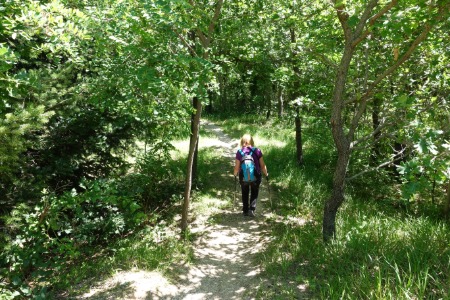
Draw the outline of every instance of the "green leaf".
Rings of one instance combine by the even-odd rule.
[[[355,15],[351,16],[348,20],[348,22],[347,22],[350,27],[355,27],[359,22],[359,18],[356,16]]]
[[[346,4],[346,0],[341,0],[343,1],[337,1],[334,7],[336,8],[340,8]]]
[[[0,49],[0,56],[1,56],[5,55],[8,51],[8,48],[2,47]]]
[[[402,95],[397,98],[397,106],[403,108],[407,107],[409,102],[409,97],[405,94]]]

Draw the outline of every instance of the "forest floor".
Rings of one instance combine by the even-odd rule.
[[[210,136],[200,140],[199,149],[210,147],[230,163],[222,164],[220,172],[221,178],[216,180],[218,187],[208,201],[207,209],[194,216],[190,224],[191,234],[195,237],[193,242],[194,260],[188,264],[171,266],[169,274],[155,271],[151,272],[140,270],[118,272],[110,278],[101,282],[90,282],[90,291],[82,295],[77,299],[236,299],[259,299],[258,290],[273,287],[272,283],[261,275],[261,267],[259,263],[265,247],[270,240],[270,225],[267,220],[274,217],[270,210],[270,191],[265,180],[261,185],[256,217],[246,217],[242,215],[240,200],[240,189],[238,184],[232,207],[218,205],[222,202],[221,195],[235,191],[232,169],[234,162],[234,155],[239,142],[230,138],[217,126],[206,121],[202,127]],[[221,181],[227,181],[226,188],[220,189]],[[195,202],[190,209],[195,212]]]

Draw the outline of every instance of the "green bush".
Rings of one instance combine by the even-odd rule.
[[[11,295],[20,295],[25,296],[45,294],[45,288],[53,278],[62,272],[74,261],[82,258],[89,254],[89,250],[98,245],[104,245],[118,237],[130,232],[143,222],[145,217],[139,206],[132,197],[124,197],[116,190],[114,182],[98,181],[85,183],[86,192],[79,194],[74,191],[58,196],[51,194],[46,195],[35,207],[20,205],[13,211],[7,222],[11,231],[11,239],[2,256],[3,272],[2,276],[6,278],[9,284],[9,290],[14,291]],[[35,282],[34,290],[30,289],[26,282]]]
[[[171,203],[178,194],[183,191],[184,185],[184,174],[179,163],[172,160],[167,154],[157,154],[153,153],[140,158],[135,165],[135,172],[128,175],[122,180],[121,186],[121,190],[135,195],[145,211],[153,211],[165,207]]]

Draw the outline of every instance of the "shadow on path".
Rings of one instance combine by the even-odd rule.
[[[267,188],[261,187],[256,218],[244,217],[241,212],[240,199],[240,192],[237,193],[235,204],[227,209],[217,211],[213,214],[203,216],[199,215],[191,225],[191,234],[197,238],[194,243],[194,262],[190,264],[171,266],[170,279],[166,278],[158,272],[123,272],[102,284],[102,287],[94,289],[78,299],[207,299],[255,299],[258,288],[266,282],[260,277],[261,269],[258,263],[258,255],[263,253],[265,247],[270,241],[270,229],[266,219],[270,214]],[[216,135],[217,139],[205,139],[206,144],[200,140],[199,148],[214,147],[218,150],[222,151],[221,156],[228,159],[231,164],[225,167],[231,169],[234,162],[234,154],[238,145],[238,141],[232,140],[219,128],[211,123],[202,123],[203,129]],[[232,170],[227,173],[223,171],[219,179],[233,181]],[[220,193],[217,194],[211,203],[219,202],[224,199],[219,199]]]

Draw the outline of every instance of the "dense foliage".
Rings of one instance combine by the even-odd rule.
[[[44,297],[52,283],[47,274],[60,274],[96,249],[129,234],[159,218],[168,218],[167,211],[180,196],[184,178],[184,160],[170,157],[172,139],[188,136],[193,99],[200,99],[209,114],[257,116],[294,129],[293,118],[303,123],[304,167],[321,169],[323,173],[316,180],[324,191],[332,186],[334,165],[341,157],[334,147],[331,130],[335,125],[332,107],[343,108],[339,117],[342,133],[349,134],[348,144],[351,148],[345,170],[351,194],[370,199],[386,199],[409,212],[428,211],[439,218],[450,212],[450,178],[449,43],[447,35],[450,26],[448,1],[381,1],[252,0],[224,1],[218,16],[215,1],[163,1],[5,0],[0,5],[0,201],[1,287],[7,297]],[[345,75],[339,69],[349,33],[361,32],[352,41],[353,52]],[[272,161],[277,165],[286,164],[285,169],[297,170],[294,152],[295,136],[288,133],[290,149],[280,154],[293,160]],[[278,183],[292,199],[302,183],[286,180]],[[310,197],[310,201],[320,207],[331,192]],[[340,104],[333,101],[340,80],[344,81]],[[342,225],[350,240],[359,234]],[[279,133],[273,131],[265,135],[272,137]],[[329,256],[341,255],[330,250]]]

